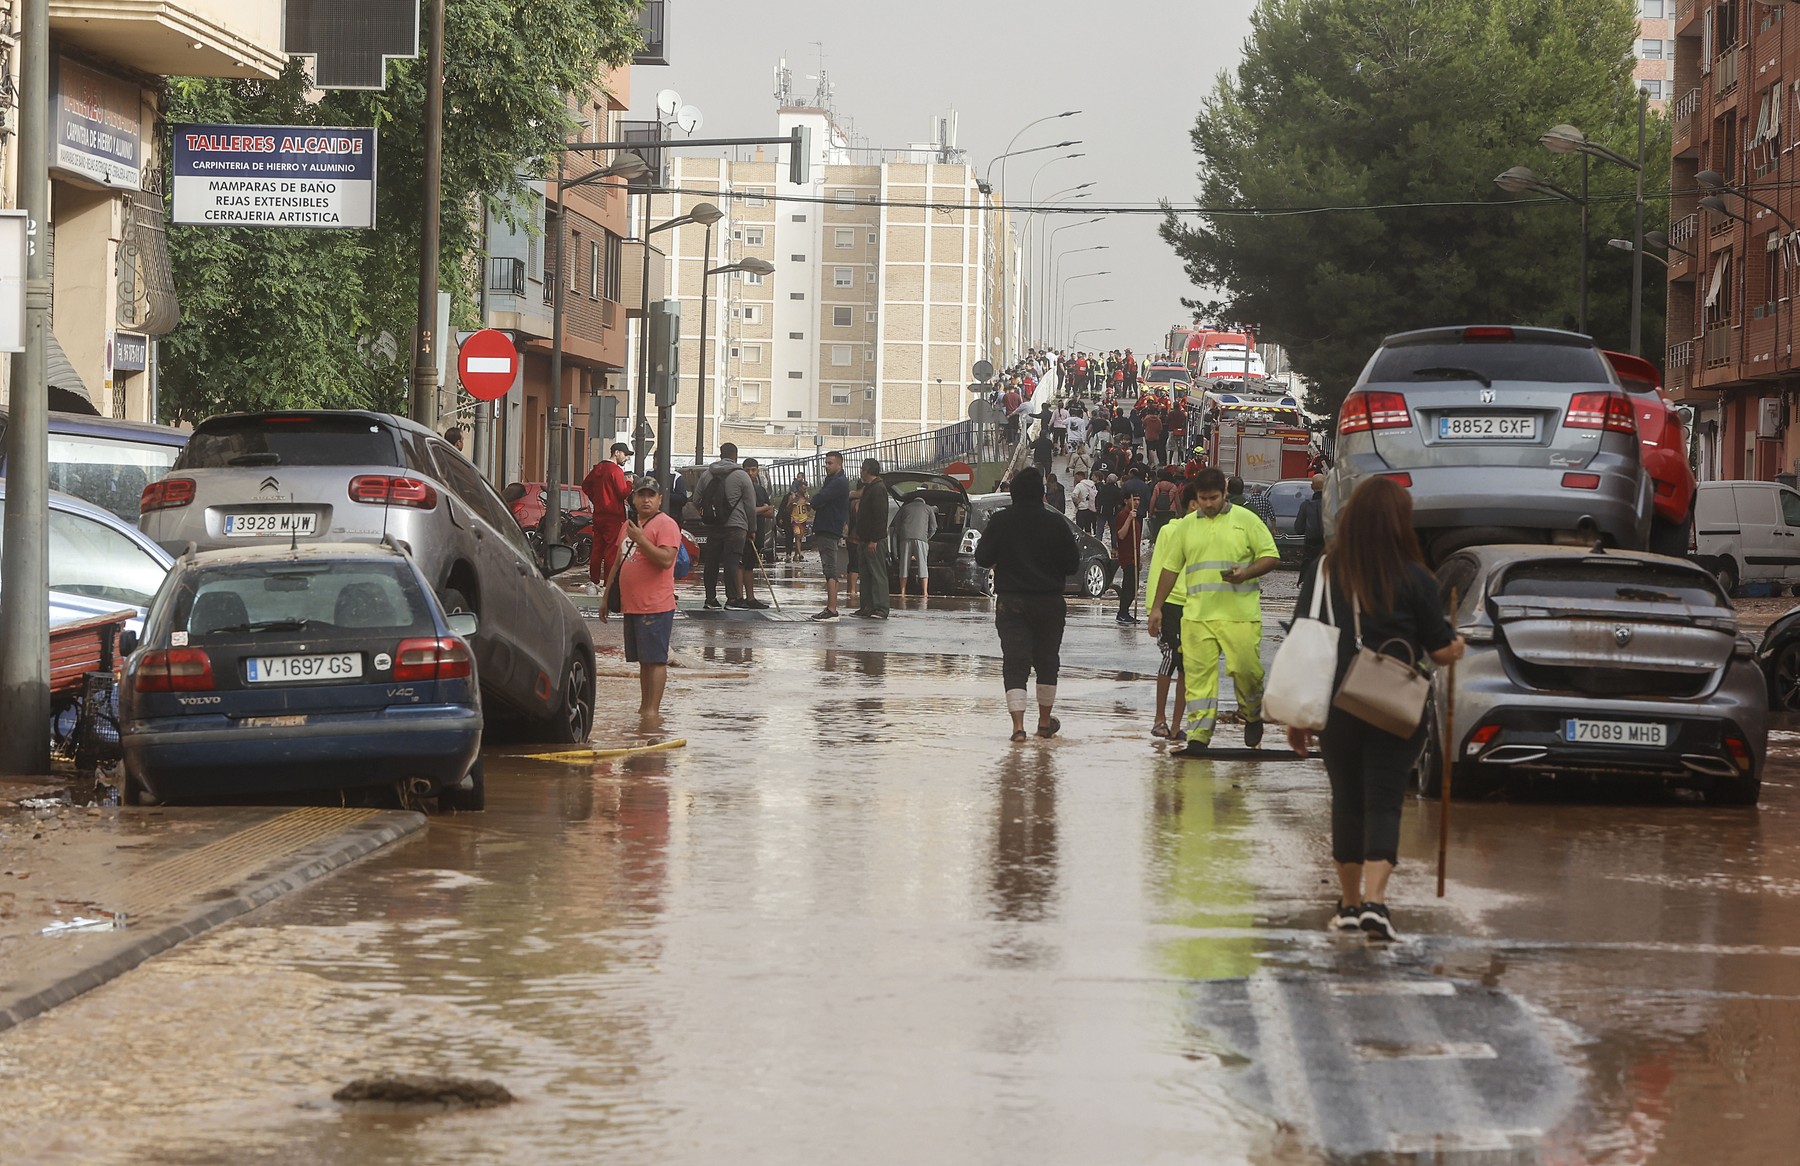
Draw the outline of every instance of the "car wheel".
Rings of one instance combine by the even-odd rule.
[[[1715,579],[1728,596],[1734,592],[1738,584],[1739,577],[1737,568],[1734,561],[1728,556],[1724,556],[1715,561],[1712,566],[1711,571]]]
[[[1717,779],[1704,793],[1708,804],[1731,806],[1755,806],[1759,803],[1761,782],[1759,775],[1753,774],[1745,777]]]
[[[594,679],[586,659],[577,651],[568,662],[557,710],[543,723],[547,738],[555,744],[584,744],[590,736],[593,721]]]
[[[1658,518],[1653,519],[1649,539],[1649,549],[1651,553],[1677,558],[1684,557],[1688,551],[1692,517],[1691,513],[1685,521],[1671,522]]]
[[[472,784],[469,789],[445,788],[439,792],[437,800],[439,812],[477,812],[485,810],[485,788],[482,761],[478,758],[467,775]]]
[[[463,592],[455,588],[444,588],[439,593],[439,597],[446,614],[453,614],[459,611],[463,612],[474,613],[474,609]]]
[[[1771,709],[1778,711],[1791,711],[1800,710],[1800,638],[1793,638],[1784,643],[1769,660],[1766,672]]]
[[[1090,598],[1100,598],[1105,594],[1108,583],[1108,573],[1104,565],[1097,560],[1092,560],[1087,565],[1083,575],[1083,594]]]
[[[593,538],[585,533],[576,538],[572,545],[575,555],[575,563],[585,565],[590,561],[593,549]]]
[[[1441,797],[1444,769],[1437,714],[1434,707],[1428,705],[1425,712],[1427,726],[1424,745],[1413,769],[1413,787],[1421,798],[1435,799]]]

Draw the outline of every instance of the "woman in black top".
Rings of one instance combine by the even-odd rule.
[[[1321,571],[1327,576],[1334,621],[1342,630],[1335,684],[1340,684],[1358,648],[1352,613],[1359,606],[1362,644],[1378,649],[1396,639],[1409,645],[1414,660],[1447,664],[1463,655],[1464,643],[1451,626],[1413,530],[1411,494],[1390,479],[1372,476],[1357,487],[1338,518],[1329,550],[1303,582],[1296,611],[1309,611]],[[1333,707],[1319,744],[1332,789],[1332,845],[1342,894],[1330,927],[1345,931],[1361,930],[1376,940],[1391,941],[1399,938],[1385,903],[1385,888],[1397,858],[1401,809],[1411,769],[1422,748],[1425,726],[1403,739]],[[1303,756],[1310,750],[1312,734],[1308,730],[1288,729],[1289,744]]]

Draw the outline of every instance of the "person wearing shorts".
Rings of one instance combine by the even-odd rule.
[[[850,487],[843,469],[843,454],[834,450],[826,453],[824,460],[826,473],[819,490],[809,501],[813,512],[814,543],[819,553],[826,590],[826,606],[810,618],[818,622],[835,621],[841,618],[837,603],[840,583],[845,574],[846,563],[844,534],[849,518]]]
[[[649,729],[661,721],[660,706],[664,693],[675,609],[674,568],[682,540],[678,524],[662,511],[662,488],[652,479],[646,479],[631,495],[636,521],[627,521],[602,597],[598,617],[603,622],[608,621],[611,584],[617,581],[624,624],[623,644],[626,661],[640,665],[640,724]]]
[[[1176,587],[1163,605],[1161,631],[1157,639],[1160,655],[1156,684],[1156,719],[1152,731],[1153,736],[1167,738],[1171,736],[1171,725],[1181,724],[1185,700],[1185,675],[1181,626],[1186,591]],[[1182,536],[1182,526],[1197,509],[1196,492],[1191,485],[1184,485],[1178,501],[1182,516],[1165,522],[1155,538],[1148,577],[1149,588],[1152,592],[1161,570],[1169,565],[1168,559]]]

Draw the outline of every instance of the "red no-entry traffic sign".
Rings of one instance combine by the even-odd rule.
[[[945,467],[944,474],[948,477],[962,485],[965,489],[971,489],[974,481],[974,472],[971,466],[964,462],[958,461],[951,463]]]
[[[458,369],[462,385],[476,398],[482,400],[495,400],[509,392],[517,378],[521,357],[513,341],[506,333],[493,329],[484,329],[469,336],[459,348]]]

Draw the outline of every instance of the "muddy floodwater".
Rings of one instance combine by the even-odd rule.
[[[1009,744],[991,618],[982,600],[908,601],[885,623],[683,618],[675,637],[691,660],[672,683],[662,732],[639,735],[632,680],[605,681],[596,745],[682,737],[685,748],[576,763],[491,751],[488,812],[434,820],[429,830],[0,1036],[0,1160],[9,1164],[720,1163],[1299,1163],[1337,1161],[1743,1164],[1794,1161],[1800,1125],[1800,831],[1796,732],[1778,730],[1760,810],[1713,808],[1687,796],[1615,786],[1543,789],[1514,801],[1454,807],[1448,897],[1433,897],[1438,808],[1409,801],[1401,867],[1389,899],[1409,942],[1387,951],[1327,935],[1326,779],[1316,761],[1245,762],[1165,759],[1149,737],[1155,653],[1144,631],[1116,627],[1110,606],[1078,603],[1071,616],[1057,740]],[[330,1100],[342,1084],[378,1073],[441,1073],[497,1081],[517,1099],[495,1110],[367,1113]],[[816,610],[818,595],[790,586],[783,607]],[[597,633],[616,652],[617,623]]]

